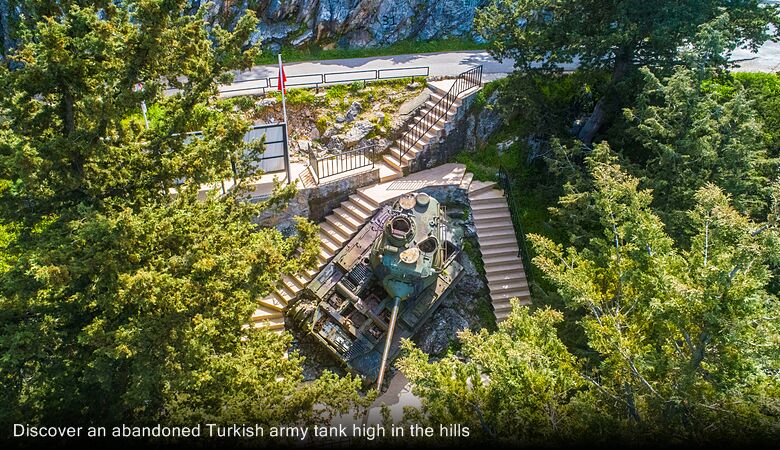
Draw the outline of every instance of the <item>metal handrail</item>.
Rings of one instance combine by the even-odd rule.
[[[527,242],[520,215],[520,208],[517,202],[517,198],[514,194],[514,181],[503,167],[499,165],[498,178],[498,184],[504,192],[512,221],[514,226],[515,233],[518,244],[518,256],[522,260],[525,271],[526,278],[530,286],[532,280],[532,269],[530,257],[527,246]]]
[[[296,75],[287,75],[286,87],[314,87],[318,89],[321,86],[326,85],[383,80],[402,78],[428,77],[430,72],[430,66],[415,66],[413,67],[404,67],[356,70]],[[263,82],[262,85],[243,88],[221,90],[220,93],[230,93],[260,89],[265,94],[268,89],[278,89],[278,77],[266,77],[262,78],[254,78],[235,81],[232,85],[254,82]],[[339,75],[349,75],[352,74],[367,74],[349,79],[335,80],[328,80],[328,77],[335,77]],[[384,72],[398,72],[401,71],[407,72],[414,71],[419,71],[420,73],[401,75],[385,75]],[[307,79],[313,79],[319,81],[307,81]]]
[[[319,184],[323,179],[344,173],[349,171],[371,166],[373,168],[375,164],[375,144],[367,144],[352,150],[334,155],[329,155],[321,157],[317,157],[311,150],[309,153],[309,165],[316,184]]]
[[[458,75],[446,95],[441,98],[422,116],[411,125],[408,130],[398,141],[399,151],[399,168],[403,163],[403,158],[431,128],[441,120],[448,112],[461,93],[474,87],[481,85],[482,69],[482,64]]]

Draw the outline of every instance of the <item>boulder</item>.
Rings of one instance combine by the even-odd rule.
[[[354,101],[346,112],[344,116],[338,116],[335,120],[339,123],[344,123],[344,122],[348,123],[354,121],[359,114],[362,110],[362,107],[360,103],[356,101]]]
[[[361,141],[374,129],[375,125],[370,122],[366,120],[361,120],[355,122],[351,128],[345,133],[344,138],[344,144],[349,148],[353,147],[356,144]]]

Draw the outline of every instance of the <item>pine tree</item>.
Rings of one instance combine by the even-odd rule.
[[[4,403],[0,423],[178,423],[201,419],[219,422],[293,423],[318,421],[358,405],[357,380],[327,374],[315,382],[302,385],[301,357],[288,349],[291,338],[245,327],[258,302],[284,274],[312,266],[319,251],[315,226],[302,218],[293,236],[253,225],[252,218],[289,198],[295,188],[281,188],[267,202],[242,202],[247,180],[259,174],[252,163],[262,148],[243,145],[242,138],[249,125],[236,113],[215,101],[217,83],[231,80],[231,71],[250,66],[258,50],[244,47],[257,22],[252,13],[245,14],[230,32],[218,26],[206,27],[203,9],[190,16],[186,0],[142,0],[121,2],[43,2],[36,11],[56,10],[56,14],[39,14],[18,30],[19,43],[0,72],[0,220],[3,230],[3,253],[0,266],[0,394]],[[198,195],[201,186],[234,177],[233,166],[240,170],[236,187],[226,195]],[[147,131],[138,107],[142,99],[156,112]],[[203,129],[202,139],[189,139],[185,133]],[[132,89],[137,82],[145,83],[142,92]]]

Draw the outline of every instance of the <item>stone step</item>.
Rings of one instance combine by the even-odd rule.
[[[342,235],[346,235],[349,239],[353,236],[356,231],[356,227],[352,225],[349,221],[345,221],[342,217],[335,214],[331,214],[326,217],[326,222],[328,222],[332,227],[337,229]]]
[[[432,101],[437,102],[444,97],[447,93],[447,91],[443,91],[433,90],[433,91],[428,101]],[[453,105],[457,105],[458,107],[462,102],[462,98],[459,96],[454,99]]]
[[[475,217],[478,216],[492,213],[502,211],[506,211],[509,215],[509,209],[507,204],[503,198],[499,198],[489,202],[479,203],[471,205],[472,211]]]
[[[277,311],[283,311],[286,305],[281,303],[281,301],[272,295],[268,295],[260,301],[260,307]]]
[[[417,149],[411,147],[401,158],[405,167],[408,163],[416,157],[417,153],[419,153]],[[391,157],[393,161],[397,164],[399,160],[399,152],[400,152],[399,148],[394,146],[390,148],[389,156]]]
[[[321,233],[325,235],[333,242],[337,244],[339,248],[343,246],[345,242],[349,239],[349,236],[346,236],[344,232],[338,228],[335,227],[327,221],[320,224]]]
[[[502,222],[490,223],[486,223],[476,226],[478,236],[481,238],[487,238],[500,236],[504,236],[515,233],[514,229],[511,223],[500,221]]]
[[[436,125],[432,126],[426,130],[423,130],[422,127],[427,127],[427,124],[419,123],[404,133],[409,133],[413,130],[418,129],[421,131],[419,132],[426,131],[419,137],[419,141],[426,143],[439,138],[441,134],[442,126]]]
[[[499,323],[505,321],[509,316],[511,312],[511,309],[507,310],[503,310],[497,311],[495,312],[496,322]]]
[[[499,233],[495,231],[498,228],[509,228],[513,229],[512,223],[508,217],[500,217],[487,219],[474,217],[474,223],[479,233],[481,229],[483,237],[488,237],[506,234],[506,230]]]
[[[483,256],[483,261],[494,257],[505,255],[518,255],[518,246],[504,246],[498,248],[480,249]]]
[[[506,291],[500,292],[495,294],[491,293],[492,302],[494,306],[502,300],[506,300],[507,302],[513,298],[517,298],[519,299],[526,298],[530,298],[530,290],[527,289],[523,290],[518,289],[516,290]]]
[[[473,181],[469,189],[469,193],[468,194],[470,198],[475,196],[478,194],[486,192],[493,188],[496,184],[495,182]]]
[[[272,309],[262,306],[252,314],[251,320],[256,322],[259,321],[276,318],[283,317],[283,312],[275,308]]]
[[[531,305],[531,299],[530,294],[526,292],[518,296],[514,296],[510,298],[505,298],[497,300],[492,303],[494,310],[500,311],[503,310],[511,310],[511,300],[515,298],[517,299],[520,305]]]
[[[365,223],[367,216],[359,216],[356,211],[355,213],[356,207],[348,208],[346,204],[344,204],[349,202],[343,202],[341,206],[333,211],[333,214],[338,216],[342,218],[346,221],[350,223],[356,228],[360,227]]]
[[[293,301],[295,297],[296,296],[291,294],[291,293],[284,289],[277,289],[274,293],[279,300],[286,305]]]
[[[294,276],[299,283],[305,288],[311,280],[311,277],[305,274],[305,273],[295,274]]]
[[[512,308],[511,301],[507,300],[502,300],[493,304],[494,310],[496,313],[506,311],[511,311]]]
[[[488,283],[499,283],[516,280],[525,280],[526,277],[522,263],[518,260],[516,263],[508,264],[501,268],[493,268],[486,276]]]
[[[469,195],[469,202],[472,207],[482,204],[490,204],[498,201],[502,201],[506,204],[506,200],[501,191],[494,189],[491,190],[486,192],[486,193],[474,195]]]
[[[510,290],[528,290],[528,285],[526,279],[520,279],[518,280],[509,280],[501,282],[488,282],[488,287],[491,293],[491,295]]]
[[[270,330],[283,330],[285,325],[284,322],[284,317],[276,317],[278,318],[264,319],[257,321],[253,321],[256,328],[264,328]]]
[[[388,182],[402,177],[402,171],[394,166],[385,162],[383,157],[383,161],[379,162],[378,165],[380,170],[379,177],[380,183]]]
[[[322,246],[332,252],[336,252],[341,247],[338,242],[333,241],[328,232],[324,231],[321,228],[319,235],[318,235],[321,242]]]
[[[329,262],[335,255],[334,253],[324,252],[326,251],[321,251],[317,256],[317,260],[318,268],[320,268]]]
[[[396,155],[395,157],[391,155],[382,155],[382,160],[384,160],[385,164],[386,164],[394,169],[399,171],[401,170],[401,166],[398,162],[398,158]]]
[[[358,194],[354,194],[349,197],[350,201],[355,205],[368,214],[368,216],[373,216],[379,206],[374,203],[370,203],[363,197]]]
[[[378,209],[380,205],[377,201],[372,198],[362,190],[358,190],[355,195],[359,197],[368,204],[371,205],[374,210]]]
[[[506,201],[505,195],[503,190],[494,188],[481,192],[473,193],[469,193],[469,201],[472,205],[482,203],[495,201],[498,199],[503,199],[503,201]],[[473,181],[472,184],[473,187]]]
[[[296,295],[302,290],[304,286],[298,281],[293,277],[288,275],[282,276],[282,284],[288,287],[290,291],[295,293]]]
[[[479,221],[484,222],[488,222],[496,220],[506,220],[511,224],[511,216],[508,207],[503,207],[505,208],[500,208],[491,210],[486,212],[478,211],[473,212],[475,223]]]
[[[508,253],[489,255],[483,255],[483,262],[486,267],[486,273],[487,271],[487,266],[493,266],[516,261],[520,260],[517,254],[517,249],[510,249],[506,252]]]
[[[504,233],[491,236],[485,239],[479,239],[479,246],[482,252],[484,253],[491,249],[505,247],[509,246],[513,247],[517,247],[518,244],[516,239],[514,233]]]
[[[348,201],[342,202],[341,207],[350,213],[354,217],[364,222],[372,215],[372,212],[367,211],[357,205],[350,200],[346,200]]]

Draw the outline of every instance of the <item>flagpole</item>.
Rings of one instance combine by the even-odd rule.
[[[285,135],[284,149],[285,153],[285,159],[287,179],[288,183],[292,183],[290,172],[289,147],[289,134],[288,129],[289,123],[287,119],[285,90],[286,92],[285,76],[283,71],[282,58],[281,52],[278,56],[279,71],[278,87],[282,92],[283,115]]]

